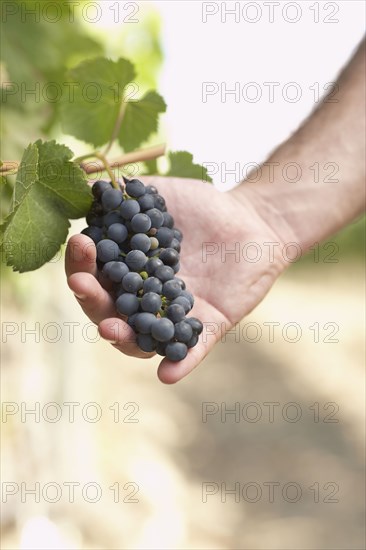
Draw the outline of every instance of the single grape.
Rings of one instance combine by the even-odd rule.
[[[137,344],[142,351],[147,352],[153,352],[156,348],[157,344],[155,340],[148,334],[138,334],[136,339],[137,343]]]
[[[144,233],[148,232],[151,227],[151,221],[150,217],[146,214],[142,213],[139,213],[132,217],[131,224],[132,230],[136,233]]]
[[[138,272],[142,271],[147,261],[147,257],[142,251],[136,250],[132,250],[126,255],[125,262],[128,266],[130,270]]]
[[[118,223],[113,223],[113,224],[109,226],[107,233],[107,237],[112,240],[119,244],[123,242],[127,239],[128,233],[127,229],[124,224]]]
[[[91,211],[87,213],[86,217],[86,221],[89,226],[94,226],[102,228],[103,226],[103,217],[94,213],[95,212]]]
[[[148,292],[142,296],[141,303],[141,309],[146,312],[153,313],[157,313],[161,307],[162,303],[160,295],[156,293],[152,292]]]
[[[133,235],[130,241],[130,245],[132,249],[137,250],[139,250],[145,253],[149,251],[150,247],[151,244],[150,239],[146,234],[142,233],[138,233],[134,235]]]
[[[161,281],[158,278],[154,277],[149,277],[143,281],[143,289],[144,293],[151,292],[153,292],[157,294],[161,294],[162,292],[163,285]]]
[[[160,356],[165,356],[166,354],[166,343],[162,342],[157,342],[156,346],[156,350],[157,354],[162,355]]]
[[[193,307],[194,303],[194,298],[191,292],[187,291],[188,290],[183,290],[181,296],[185,297],[190,302],[191,308]]]
[[[125,275],[130,271],[125,263],[116,261],[106,263],[103,267],[103,272],[107,275],[110,280],[116,283],[120,283]]]
[[[183,320],[178,323],[175,324],[175,339],[179,342],[188,343],[191,338],[193,334],[193,331],[191,325],[184,320]]]
[[[130,220],[134,217],[133,216],[140,212],[140,206],[137,200],[132,199],[128,200],[125,200],[122,204],[119,210],[120,215],[126,220]]]
[[[192,348],[193,347],[197,344],[198,340],[199,339],[197,334],[193,334],[193,335],[187,344],[186,344],[188,348]]]
[[[143,313],[138,313],[137,316],[135,324],[137,331],[143,334],[150,334],[153,325],[157,320],[156,316],[152,313],[146,312],[141,312]]]
[[[117,209],[121,204],[123,199],[123,195],[121,190],[112,188],[104,191],[101,197],[101,201],[103,206],[103,208],[106,212]]]
[[[175,277],[175,281],[178,281],[183,291],[184,289],[185,291],[186,287],[185,282],[181,279],[177,277]]]
[[[164,221],[162,212],[155,208],[153,208],[146,211],[146,215],[150,218],[151,222],[151,227],[156,229],[160,228],[163,224],[163,220]]]
[[[96,245],[102,238],[103,236],[103,231],[101,227],[99,227],[91,225],[91,226],[84,228],[81,233],[86,235],[93,240]]]
[[[172,248],[178,252],[179,254],[181,250],[181,245],[179,241],[174,236],[171,242],[170,247],[171,248]]]
[[[136,179],[132,179],[132,180],[126,182],[126,190],[128,194],[132,197],[136,197],[136,198],[140,197],[145,194],[146,190],[144,185],[140,180]]]
[[[174,278],[174,273],[173,269],[169,266],[162,265],[162,266],[156,268],[154,272],[154,276],[158,278],[164,283],[169,280]]]
[[[167,358],[175,362],[183,360],[187,355],[187,348],[186,344],[179,342],[172,342],[168,343],[165,350]]]
[[[138,314],[139,313],[135,313],[131,315],[130,315],[127,320],[127,324],[133,328],[135,331],[136,326],[137,325],[135,325]]]
[[[154,237],[150,237],[150,250],[156,250],[158,248],[159,244],[158,240]]]
[[[163,221],[163,226],[170,228],[173,228],[174,224],[174,219],[171,214],[167,212],[163,212],[163,217],[164,223]]]
[[[147,255],[150,259],[150,257],[152,258],[156,257],[157,258],[160,256],[161,250],[160,248],[155,248],[157,249],[151,250],[149,251]]]
[[[154,194],[154,207],[161,211],[167,210],[166,209],[165,199],[162,196],[158,194]]]
[[[183,238],[183,234],[182,233],[179,229],[175,228],[173,228],[174,238],[175,238],[180,242],[181,242]]]
[[[172,248],[166,248],[160,253],[159,257],[165,265],[168,265],[172,267],[178,263],[179,261],[179,253],[175,250]]]
[[[133,294],[129,293],[124,293],[117,298],[116,303],[116,309],[120,314],[129,316],[137,312],[139,307],[139,301],[137,297]]]
[[[141,210],[141,211],[145,211],[154,208],[154,199],[152,195],[147,193],[144,194],[146,195],[141,196],[138,200]]]
[[[146,193],[151,194],[157,194],[158,192],[157,188],[151,185],[149,185],[145,187],[146,191]]]
[[[185,318],[185,310],[183,306],[179,304],[173,304],[169,305],[166,311],[167,318],[169,318],[173,323],[177,323],[181,321]]]
[[[159,267],[163,266],[163,262],[158,258],[150,258],[147,263],[145,267],[146,271],[148,274],[149,275],[153,275],[156,269]]]
[[[179,296],[183,291],[182,290],[180,283],[174,279],[171,279],[163,283],[162,293],[168,300],[172,300]]]
[[[128,272],[123,278],[122,283],[122,287],[128,292],[135,293],[142,288],[143,284],[143,280],[142,278],[138,273],[134,272]]]
[[[105,263],[115,260],[117,260],[119,256],[120,250],[117,244],[113,241],[109,239],[103,239],[97,243],[96,247],[97,251],[97,259],[102,262]]]
[[[180,262],[179,262],[173,266],[174,275],[175,274],[177,274],[179,272],[180,268]]]
[[[103,223],[106,227],[110,227],[112,224],[119,223],[123,223],[121,216],[119,216],[118,212],[112,211],[113,212],[109,212],[103,216]]]
[[[194,333],[198,335],[201,334],[202,330],[203,330],[203,326],[202,322],[198,319],[194,317],[190,317],[185,320],[191,325],[191,326]]]
[[[170,245],[174,237],[174,235],[173,230],[167,227],[160,227],[157,232],[156,234],[156,238],[157,238],[161,247],[166,248],[170,247]]]
[[[178,304],[182,306],[185,312],[186,313],[187,313],[191,310],[191,306],[189,300],[185,297],[181,295],[179,296],[173,300],[171,304]]]
[[[111,189],[112,186],[111,183],[103,180],[99,180],[93,183],[92,190],[93,195],[96,199],[100,199],[100,198],[104,191],[108,190],[106,189]]]
[[[167,342],[173,338],[175,329],[174,328],[174,324],[169,319],[165,318],[156,319],[156,322],[152,325],[151,332],[153,338],[160,342]]]

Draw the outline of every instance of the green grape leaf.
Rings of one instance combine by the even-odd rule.
[[[167,107],[162,97],[157,92],[149,91],[140,100],[130,101],[126,103],[121,129],[118,136],[119,142],[125,151],[130,151],[135,149],[148,139],[152,133],[156,132],[158,128],[158,120],[159,114],[165,112]]]
[[[70,94],[64,94],[61,100],[61,117],[63,130],[79,139],[92,144],[96,147],[107,143],[111,137],[118,116],[120,112],[124,88],[135,76],[135,71],[133,66],[128,60],[120,58],[117,62],[104,58],[96,58],[91,60],[87,60],[67,72]]]
[[[169,171],[164,175],[168,176],[188,178],[198,179],[204,181],[212,183],[212,178],[208,175],[207,170],[204,166],[197,164],[193,163],[193,155],[186,151],[179,151],[175,152],[169,152],[168,157],[169,157],[170,165]]]
[[[14,271],[24,272],[34,270],[53,258],[66,239],[70,224],[68,218],[78,218],[84,216],[90,207],[92,200],[92,195],[84,173],[71,159],[73,155],[72,151],[65,146],[58,144],[54,141],[46,142],[38,141],[28,146],[24,153],[18,171],[13,194],[12,208],[1,228],[1,242],[2,256],[8,265],[12,266]]]
[[[144,161],[145,171],[144,170],[144,175],[146,175],[151,174],[156,175],[159,173],[157,163],[157,159],[150,159],[152,160],[148,160]]]

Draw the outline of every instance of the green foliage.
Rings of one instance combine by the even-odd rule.
[[[208,174],[206,168],[200,165],[193,163],[193,156],[191,153],[184,151],[179,151],[177,152],[170,152],[168,156],[169,156],[170,166],[169,170],[166,175],[169,176],[198,179],[203,181],[212,182],[211,178]]]
[[[28,146],[24,153],[17,175],[13,196],[12,206],[9,214],[1,228],[1,245],[7,264],[13,266],[14,270],[19,272],[34,270],[53,258],[66,238],[70,224],[68,218],[78,218],[86,214],[91,204],[92,198],[91,191],[87,184],[84,172],[74,163],[69,161],[74,155],[68,148],[53,141],[43,143],[39,140]]]

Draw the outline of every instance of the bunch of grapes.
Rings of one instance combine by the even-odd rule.
[[[179,361],[185,358],[189,348],[194,347],[203,328],[201,321],[193,317],[186,317],[194,303],[193,295],[187,290],[184,281],[176,276],[180,267],[180,249],[183,236],[180,230],[174,227],[174,219],[168,211],[164,199],[153,185],[146,186],[137,179],[128,180],[124,178],[124,182],[119,189],[114,188],[110,182],[100,180],[94,183],[92,189],[94,200],[86,219],[88,226],[81,232],[93,240],[96,245],[99,276],[110,284],[118,313],[127,317],[128,324],[134,329],[138,346],[145,352],[155,352],[174,361]]]

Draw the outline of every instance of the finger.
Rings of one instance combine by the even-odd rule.
[[[95,277],[90,273],[78,273],[80,272],[71,274],[67,281],[70,288],[74,293],[77,300],[85,313],[94,323],[98,324],[105,318],[116,316],[116,311],[112,297],[105,289],[103,289]]]
[[[209,350],[207,345],[203,343],[201,339],[200,339],[196,346],[188,350],[188,354],[184,360],[177,362],[170,361],[169,359],[165,358],[160,363],[157,374],[160,381],[166,384],[174,384],[192,372],[200,363],[208,353]]]
[[[97,272],[96,259],[96,248],[94,242],[88,237],[82,234],[78,234],[71,237],[68,242],[65,258],[65,270],[68,277],[73,274],[80,272],[89,273],[96,277]]]
[[[109,318],[103,320],[99,325],[99,332],[102,338],[110,342],[118,350],[127,355],[142,358],[149,358],[155,355],[155,353],[145,353],[136,345],[136,335],[133,329],[124,321],[118,318]]]

